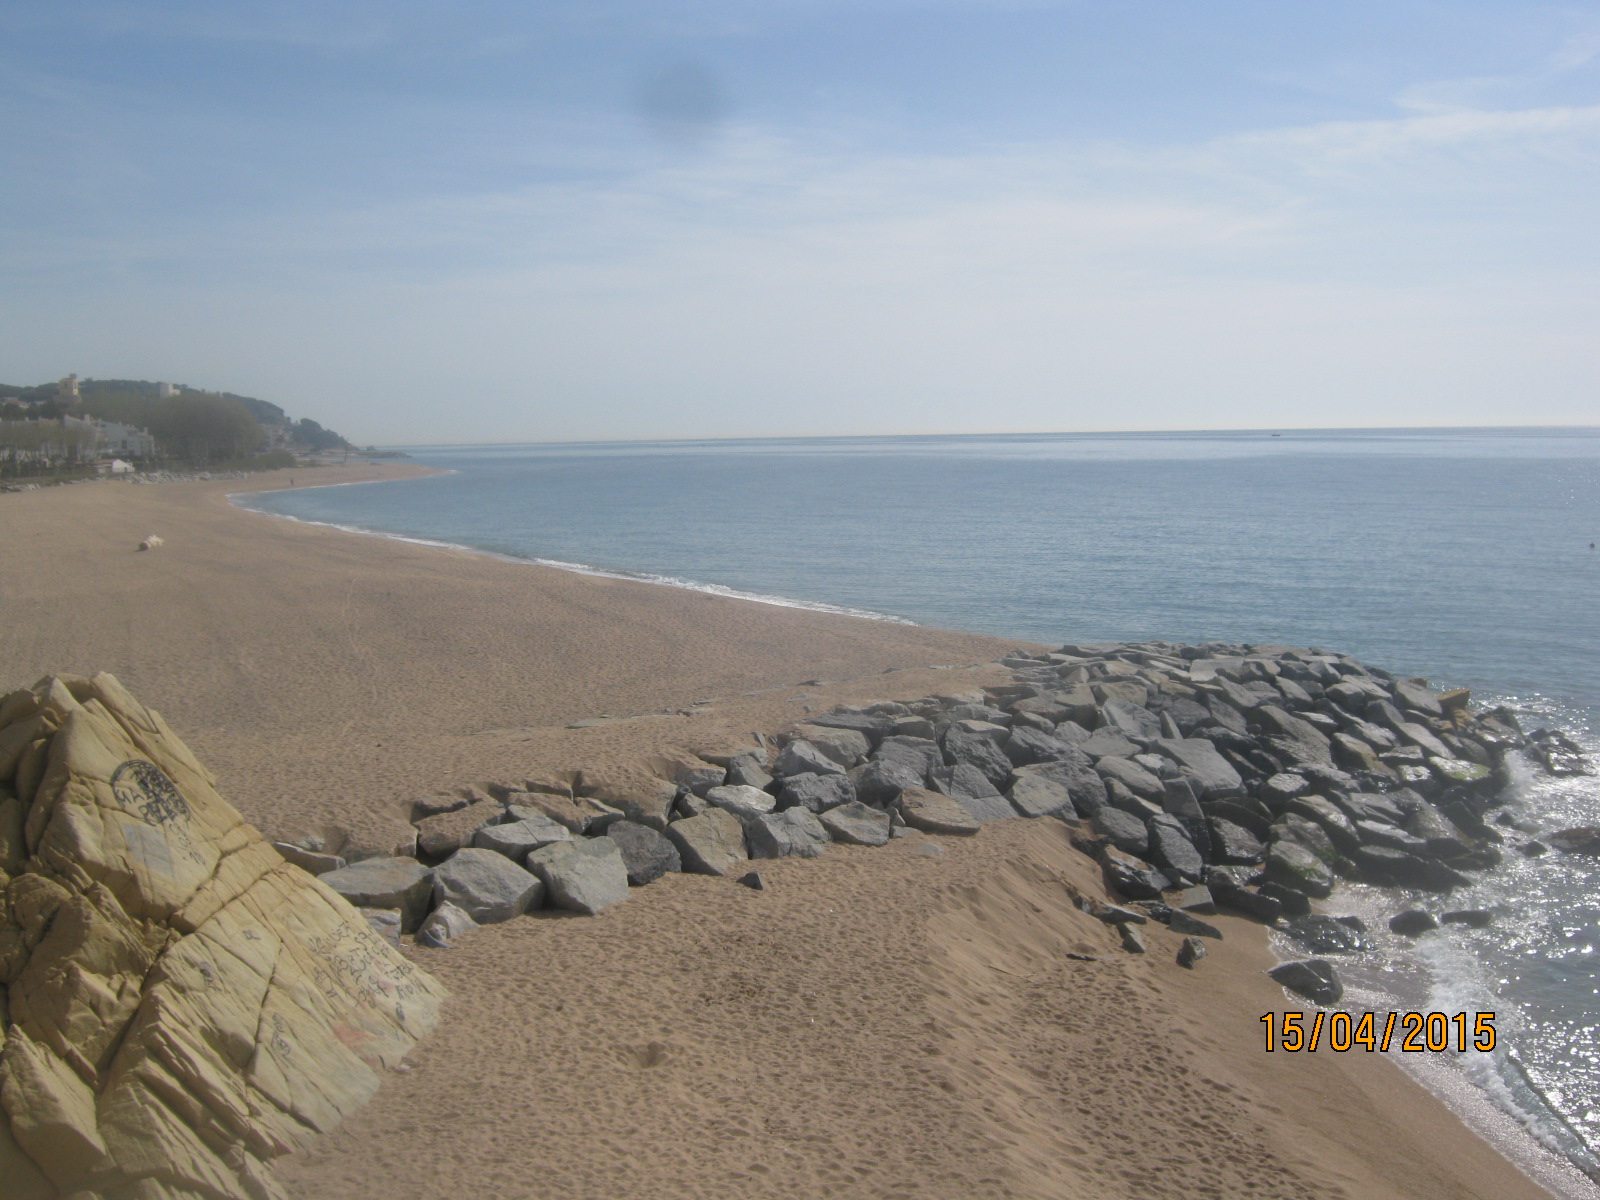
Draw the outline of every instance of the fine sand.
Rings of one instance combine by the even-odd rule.
[[[1264,1053],[1259,1015],[1286,1007],[1260,927],[1216,917],[1227,936],[1193,972],[1174,964],[1177,938],[1153,926],[1147,957],[1122,954],[1111,931],[1072,906],[1076,894],[1104,895],[1098,874],[1057,821],[990,824],[975,840],[910,837],[879,850],[834,846],[821,860],[762,862],[766,892],[703,876],[668,876],[595,919],[539,915],[475,932],[452,951],[409,950],[453,993],[442,1027],[343,1129],[280,1164],[280,1178],[302,1200],[569,1197],[1070,1197],[1085,1200],[1304,1197],[1520,1200],[1546,1195],[1399,1071],[1370,1055]],[[47,671],[110,671],[161,712],[217,775],[222,792],[273,838],[315,832],[369,846],[398,838],[410,797],[450,787],[664,761],[686,750],[729,747],[834,704],[966,690],[1007,676],[989,664],[1013,643],[585,576],[282,521],[231,508],[226,492],[288,485],[283,472],[244,483],[95,484],[0,497],[0,689],[26,685]],[[415,469],[394,464],[296,471],[299,483],[399,478]],[[134,552],[148,533],[166,540],[157,551]]]

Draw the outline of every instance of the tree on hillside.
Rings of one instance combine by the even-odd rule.
[[[292,436],[295,441],[317,451],[349,449],[350,445],[342,436],[323,427],[317,422],[308,418],[302,418],[292,425]]]
[[[167,453],[196,466],[204,466],[256,453],[264,444],[264,434],[259,424],[239,402],[216,395],[189,392],[159,401],[151,413],[148,428]]]

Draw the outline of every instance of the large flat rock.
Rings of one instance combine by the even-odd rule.
[[[0,702],[0,775],[15,787],[4,808],[22,821],[0,844],[0,969],[6,1003],[0,1006],[0,1194],[11,1200],[81,1196],[112,1200],[271,1200],[282,1195],[266,1164],[360,1107],[436,1019],[443,989],[398,953],[335,889],[283,859],[215,790],[212,778],[156,713],[143,707],[110,676],[49,678]],[[391,868],[360,863],[363,897],[409,896],[430,886],[427,868],[407,861]]]

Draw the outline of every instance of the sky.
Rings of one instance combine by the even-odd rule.
[[[262,397],[366,444],[959,432],[1600,423],[1600,2],[1361,0],[1300,5],[1271,0],[582,0],[342,0],[0,0],[0,382],[26,385],[65,375],[165,380]]]

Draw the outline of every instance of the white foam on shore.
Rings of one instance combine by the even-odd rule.
[[[513,555],[468,545],[377,530],[359,526],[305,518],[261,508],[247,502],[250,497],[269,493],[235,493],[226,497],[235,506],[270,517],[416,545],[465,552],[515,564],[547,567],[582,575],[656,585],[779,607],[866,619],[886,623],[913,626],[917,623],[906,618],[869,610],[746,591],[723,585],[646,572],[634,573],[551,559]],[[368,483],[389,481],[359,481],[335,484],[317,484],[310,487],[362,486]]]
[[[1528,1036],[1524,1014],[1500,996],[1488,964],[1472,952],[1469,932],[1456,925],[1411,940],[1388,932],[1387,920],[1399,907],[1496,909],[1502,916],[1492,928],[1497,938],[1519,937],[1538,914],[1511,915],[1527,897],[1523,873],[1551,869],[1517,857],[1508,844],[1505,863],[1441,904],[1440,897],[1342,882],[1331,898],[1317,906],[1323,912],[1360,916],[1376,949],[1356,957],[1332,956],[1346,987],[1345,996],[1328,1011],[1494,1012],[1499,1045],[1491,1053],[1404,1053],[1394,1047],[1384,1056],[1441,1101],[1457,1117],[1532,1180],[1562,1200],[1600,1200],[1600,1159],[1584,1133],[1562,1108],[1561,1097],[1550,1095],[1518,1055],[1519,1035]],[[1594,779],[1537,777],[1512,754],[1513,783],[1503,810],[1517,818],[1542,817],[1541,824],[1577,824],[1592,818]],[[1573,720],[1575,714],[1541,697],[1485,696],[1479,702],[1486,709],[1502,702],[1519,711],[1527,728],[1547,723],[1577,734],[1592,757],[1600,748]],[[1305,958],[1306,950],[1280,933],[1270,938],[1279,960]],[[1551,813],[1553,794],[1564,793],[1566,812]],[[1291,1002],[1310,1003],[1291,995]]]

